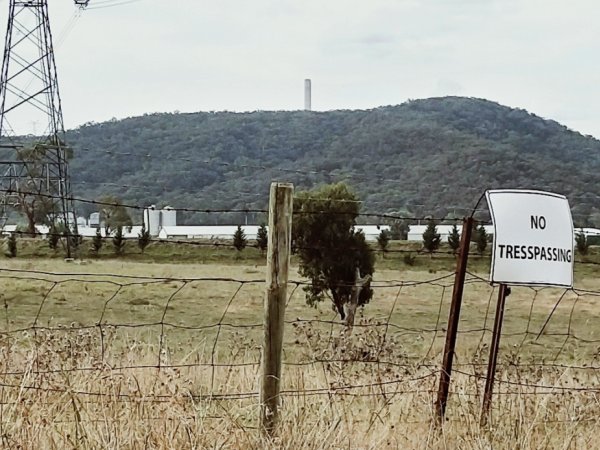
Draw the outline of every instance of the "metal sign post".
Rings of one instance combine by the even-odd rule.
[[[486,381],[481,418],[480,422],[482,426],[486,425],[492,400],[493,387],[495,376],[500,339],[506,298],[510,293],[510,288],[505,284],[500,284],[496,311],[492,338],[492,342],[490,348]]]
[[[447,331],[443,359],[443,365],[441,371],[437,398],[435,407],[438,424],[442,423],[445,413],[447,402],[457,335],[463,294],[470,243],[474,220],[473,217],[468,217],[463,223],[460,246],[451,305],[449,314]]]

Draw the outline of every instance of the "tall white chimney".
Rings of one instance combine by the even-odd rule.
[[[311,111],[311,79],[305,79],[304,82],[304,110],[307,111]]]

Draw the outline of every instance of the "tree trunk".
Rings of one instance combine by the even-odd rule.
[[[348,304],[347,309],[346,326],[351,330],[354,325],[356,309],[357,309],[360,293],[363,287],[371,281],[371,275],[369,274],[362,278],[360,276],[360,271],[357,266],[355,274],[355,282],[352,291],[350,301]]]
[[[27,233],[32,237],[36,237],[35,218],[35,207],[33,201],[31,205],[23,204],[23,210],[27,219],[28,224],[27,227]]]
[[[340,315],[341,320],[344,320],[346,317],[344,307],[344,297],[340,298],[339,294],[336,293],[338,292],[332,289],[332,294],[335,311],[336,309]]]
[[[36,237],[36,233],[35,222],[33,215],[31,215],[31,216],[27,214],[28,226],[28,234],[32,237]]]

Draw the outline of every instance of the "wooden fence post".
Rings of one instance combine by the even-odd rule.
[[[468,217],[463,223],[460,245],[459,255],[455,277],[452,299],[450,308],[446,338],[443,359],[443,365],[441,371],[437,398],[435,407],[438,423],[441,424],[445,415],[455,349],[465,279],[471,235],[474,221],[473,217]]]
[[[264,304],[264,337],[262,353],[262,374],[260,396],[260,428],[263,435],[270,437],[274,432],[277,424],[280,395],[284,317],[287,292],[288,273],[291,249],[291,238],[293,207],[293,185],[288,183],[272,183],[270,190],[268,242],[266,284],[266,292]]]

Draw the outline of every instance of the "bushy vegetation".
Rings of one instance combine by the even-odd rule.
[[[146,228],[144,223],[138,235],[137,245],[143,254],[146,248],[149,244],[150,244],[151,240],[150,232]]]
[[[257,232],[257,240],[256,238],[258,248],[261,252],[262,253],[266,252],[266,251],[268,247],[268,231],[266,225],[265,223],[261,224]]]
[[[47,235],[48,244],[49,248],[56,251],[58,249],[58,245],[60,240],[60,235],[59,231],[56,226],[52,224],[49,230],[48,237]]]
[[[381,231],[377,238],[377,243],[380,250],[382,254],[382,256],[385,256],[385,253],[388,249],[390,238],[390,233],[386,230],[381,230]]]
[[[424,250],[431,254],[438,250],[441,244],[441,236],[437,231],[437,227],[435,221],[429,220],[426,228],[423,234],[423,246]]]
[[[98,228],[93,238],[92,239],[92,250],[97,256],[100,251],[103,245],[103,239],[101,234],[101,230]]]
[[[575,239],[576,247],[577,251],[582,255],[587,255],[588,253],[590,244],[588,239],[586,235],[582,232],[577,232],[575,235]]]
[[[480,255],[483,255],[487,247],[488,243],[488,235],[483,225],[480,225],[476,228],[475,239],[477,251]]]
[[[243,230],[240,225],[238,225],[233,237],[233,245],[235,249],[239,252],[240,252],[246,248],[247,244],[248,243],[247,238]]]
[[[362,232],[356,232],[353,228],[360,210],[360,203],[357,196],[343,183],[324,186],[312,191],[299,192],[294,200],[293,246],[299,258],[299,273],[308,279],[310,284],[304,288],[308,305],[314,306],[327,298],[331,298],[334,308],[343,320],[346,316],[345,308],[350,302],[354,285],[357,280],[357,270],[359,277],[370,276],[374,273],[374,255]],[[366,285],[359,293],[356,304],[360,306],[368,303],[374,292]]]
[[[115,254],[118,256],[122,255],[124,252],[126,244],[126,241],[123,234],[123,229],[121,226],[117,226],[112,238],[112,242]]]
[[[461,237],[458,231],[458,228],[456,224],[454,224],[448,237],[448,244],[453,254],[457,253],[460,247],[460,239]]]
[[[17,256],[17,238],[16,233],[10,233],[6,239],[5,238],[6,244],[6,248],[5,255],[12,258]]]

